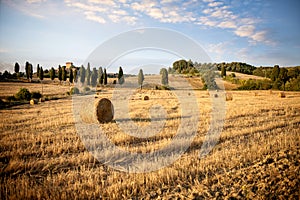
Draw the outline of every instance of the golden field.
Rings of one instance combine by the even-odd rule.
[[[24,104],[0,110],[0,191],[0,199],[299,199],[300,178],[300,92],[286,92],[286,99],[278,96],[279,91],[229,91],[233,97],[233,101],[226,101],[226,116],[223,129],[216,145],[208,155],[200,159],[199,152],[210,124],[212,106],[210,97],[207,91],[198,90],[190,91],[196,94],[199,112],[199,120],[197,134],[188,150],[174,163],[156,171],[145,173],[128,173],[116,170],[96,160],[87,150],[76,130],[73,111],[72,97],[65,95],[70,87],[51,84],[44,84],[44,90],[47,95],[61,95],[65,98],[48,101],[34,105]],[[166,110],[166,119],[163,129],[154,136],[147,138],[138,138],[128,135],[120,129],[115,121],[105,124],[98,124],[114,144],[127,151],[142,153],[155,151],[169,144],[175,136],[181,121],[181,106],[173,91],[144,89],[135,91],[129,99],[129,115],[136,125],[146,127],[151,123],[149,108],[154,105],[160,105]],[[16,83],[0,83],[0,92],[2,96],[12,95],[18,91]],[[114,90],[109,87],[100,89],[95,102],[103,97],[112,98]],[[80,112],[82,120],[88,123],[92,123],[91,114],[83,108]],[[26,83],[26,87],[33,91],[41,91],[41,85]],[[148,101],[142,100],[145,95],[150,96]]]

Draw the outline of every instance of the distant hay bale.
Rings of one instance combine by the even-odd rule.
[[[149,100],[149,95],[148,97],[147,95],[142,98],[145,100]]]
[[[37,104],[38,102],[38,100],[36,99],[31,99],[30,102],[31,105]]]
[[[214,97],[217,98],[218,96],[218,94],[214,94]]]
[[[258,92],[254,92],[254,96],[258,96]]]
[[[226,101],[232,101],[233,99],[233,95],[230,93],[226,93]]]
[[[43,97],[39,99],[39,102],[45,102],[45,99]]]
[[[103,98],[98,102],[96,106],[96,110],[97,120],[101,123],[106,123],[112,121],[112,120],[114,116],[114,110],[113,105],[109,99],[105,98]]]
[[[279,95],[280,98],[285,98],[286,96],[284,92],[280,92]]]

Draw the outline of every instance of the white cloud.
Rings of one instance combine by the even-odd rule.
[[[45,0],[26,0],[26,2],[30,4],[35,3],[39,3],[47,1]]]
[[[148,11],[149,16],[153,17],[155,19],[162,19],[164,15],[163,14],[161,10],[157,8],[150,8]]]
[[[97,16],[94,12],[88,11],[84,13],[86,17],[86,19],[97,22],[101,24],[102,24],[106,23],[105,19],[101,18],[103,17]]]
[[[82,3],[78,2],[74,2],[76,3],[68,3],[68,7],[69,6],[81,9],[85,11],[98,12],[103,12],[107,11],[107,8],[95,6],[89,5]]]
[[[99,4],[109,6],[114,6],[115,4],[116,3],[112,0],[88,0],[88,2],[96,4]]]
[[[207,5],[210,7],[215,7],[219,6],[223,4],[222,2],[212,2]]]
[[[252,25],[243,25],[245,26],[241,26],[236,29],[235,32],[236,35],[242,37],[252,37],[252,36],[254,33],[255,27]]]
[[[234,21],[225,21],[221,22],[219,25],[218,23],[218,27],[225,28],[236,28],[237,27]]]
[[[252,17],[242,17],[244,14],[231,8],[234,4],[229,5],[220,0],[205,0],[201,1],[193,0],[182,1],[178,0],[164,0],[160,1],[156,0],[91,0],[84,1],[78,0],[64,0],[65,4],[70,7],[83,14],[87,20],[94,21],[101,24],[112,22],[113,23],[125,23],[131,25],[135,25],[139,19],[146,15],[162,23],[190,23],[204,27],[208,27],[226,29],[231,29],[233,34],[239,37],[248,38],[252,44],[261,43],[272,44],[272,41],[268,37],[269,32],[265,30],[258,30],[256,26],[260,23],[259,19]],[[27,5],[31,5],[32,9],[25,8],[22,12],[37,18],[44,18],[43,12],[34,12],[35,10],[39,11],[44,9],[37,9],[37,5],[42,4],[47,0],[27,0]],[[14,6],[18,5],[13,1]],[[202,8],[201,12],[197,11]]]

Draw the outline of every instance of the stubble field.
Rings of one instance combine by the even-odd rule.
[[[200,115],[196,136],[188,150],[174,163],[159,170],[146,173],[129,173],[118,171],[98,161],[88,152],[76,130],[74,119],[72,97],[49,101],[34,105],[22,105],[0,110],[0,190],[0,199],[137,199],[271,199],[299,199],[300,178],[300,143],[299,131],[300,123],[300,92],[288,92],[285,99],[278,97],[278,91],[252,91],[229,91],[233,97],[233,101],[226,101],[226,116],[223,129],[217,144],[205,158],[199,158],[199,151],[209,128],[212,108],[211,103],[212,99],[206,91],[194,90],[198,105]],[[105,124],[98,125],[112,142],[124,150],[141,153],[145,153],[158,150],[169,144],[175,136],[181,121],[181,106],[173,91],[145,89],[141,91],[136,90],[129,99],[129,115],[136,125],[145,127],[151,123],[149,108],[154,105],[161,105],[166,111],[166,120],[163,129],[154,136],[145,139],[133,137],[123,132],[115,121]],[[112,98],[113,89],[104,87],[95,100],[96,102],[103,97]],[[48,84],[46,88],[50,89],[49,94],[54,94],[58,91],[66,92],[61,86]],[[92,123],[89,112],[84,113],[84,108],[81,114],[81,119],[87,123]],[[145,95],[149,96],[150,100],[142,100]],[[10,93],[5,85],[5,93]]]

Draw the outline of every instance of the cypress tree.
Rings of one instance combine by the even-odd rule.
[[[38,63],[37,68],[37,77],[39,77],[40,67]]]
[[[103,83],[103,71],[102,67],[99,67],[98,74],[98,83],[102,85]]]
[[[70,69],[69,82],[72,83],[73,83],[73,71],[71,67]]]
[[[120,85],[124,84],[125,81],[123,72],[122,67],[119,67],[118,80],[119,84],[122,84]]]
[[[55,69],[52,67],[50,71],[50,79],[53,81],[55,78]]]
[[[89,62],[87,68],[86,73],[87,85],[90,85],[91,75],[90,65]]]
[[[144,77],[143,70],[141,69],[139,70],[138,79],[138,83],[140,86],[142,90],[143,80],[144,82]]]
[[[44,77],[44,75],[43,68],[41,67],[40,66],[39,79],[42,81]]]
[[[29,75],[30,73],[29,66],[30,68],[29,64],[30,65],[28,61],[25,63],[25,69],[26,77],[28,80],[30,76]]]
[[[93,68],[92,74],[91,77],[91,84],[94,88],[97,84],[97,82],[98,74],[96,68]]]
[[[20,68],[20,67],[18,63],[16,61],[14,68],[15,73],[17,73],[18,75]]]
[[[30,79],[32,79],[33,73],[33,67],[31,63],[29,66],[29,73]]]
[[[85,81],[85,69],[83,65],[82,65],[80,69],[80,81],[83,85]]]
[[[73,72],[73,82],[77,82],[78,75],[77,77],[78,74],[78,71],[76,67]]]
[[[64,65],[62,68],[62,80],[65,81],[66,81],[67,77],[67,73],[66,68]]]
[[[107,85],[107,77],[106,68],[104,68],[104,85]]]
[[[168,73],[166,68],[162,68],[161,73],[162,71],[161,83],[164,85],[168,85]]]
[[[59,81],[62,81],[62,69],[60,65],[59,64],[58,73],[58,77]]]

